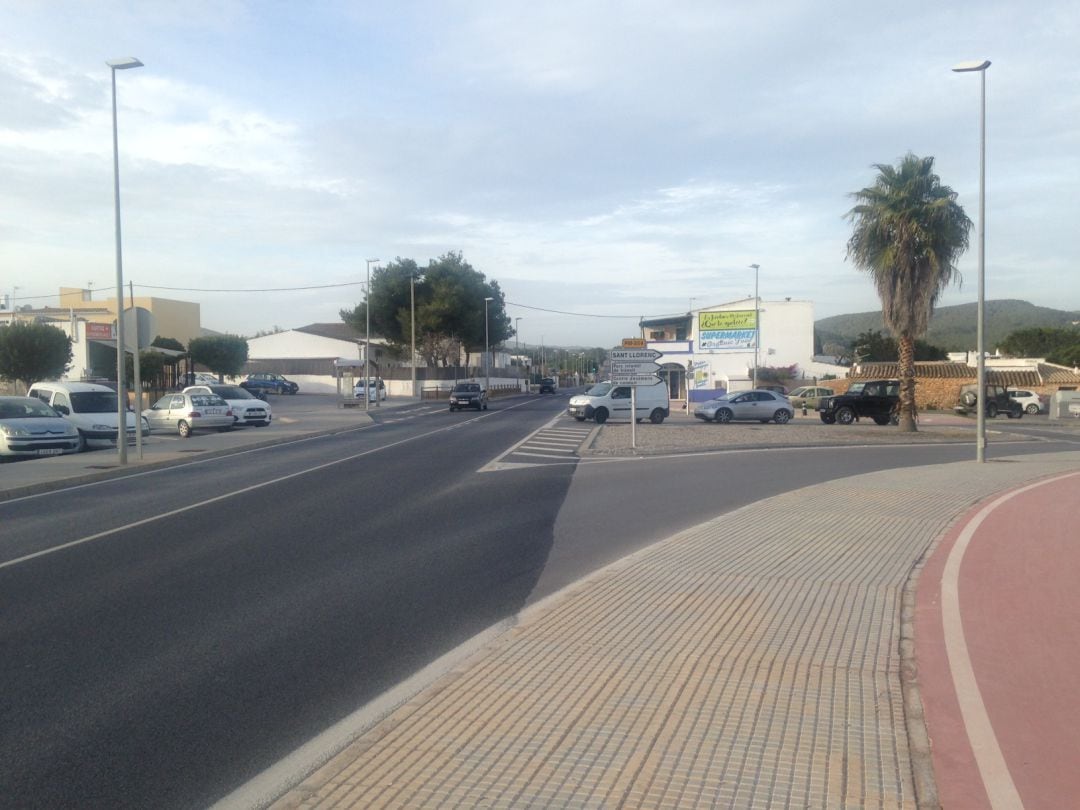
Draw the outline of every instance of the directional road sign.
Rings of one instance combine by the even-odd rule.
[[[661,355],[657,351],[649,349],[614,349],[609,352],[609,364],[612,382],[621,385],[653,385],[661,382],[657,374],[661,367],[654,360]]]

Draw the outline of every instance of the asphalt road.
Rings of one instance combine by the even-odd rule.
[[[504,401],[485,413],[448,413],[444,406],[378,414],[378,425],[0,504],[0,777],[6,805],[22,807],[195,807],[208,805],[449,649],[605,563],[739,505],[814,481],[894,466],[969,458],[968,446],[781,450],[683,458],[608,460],[477,472],[566,407],[561,397]]]

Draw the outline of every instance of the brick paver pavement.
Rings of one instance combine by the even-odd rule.
[[[970,463],[886,471],[817,485],[753,504],[691,529],[617,563],[522,615],[520,623],[477,657],[401,707],[275,805],[279,808],[913,808],[935,803],[924,752],[912,754],[907,726],[909,712],[918,731],[918,705],[905,705],[901,675],[904,590],[925,554],[958,516],[978,500],[1023,481],[1080,466],[1080,452]]]

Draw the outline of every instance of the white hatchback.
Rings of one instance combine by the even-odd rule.
[[[194,430],[203,429],[230,430],[233,425],[233,414],[227,402],[216,394],[186,393],[172,393],[164,396],[150,408],[143,411],[143,415],[153,429],[170,431],[174,430],[183,438],[188,438]]]
[[[1032,415],[1048,410],[1048,405],[1038,393],[1025,389],[1019,389],[1011,388],[1006,391],[1009,399],[1019,403],[1027,414]]]

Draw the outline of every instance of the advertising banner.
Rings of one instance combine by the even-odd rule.
[[[737,311],[703,312],[699,314],[699,348],[703,350],[735,350],[752,349],[757,339],[756,313],[753,309]]]

